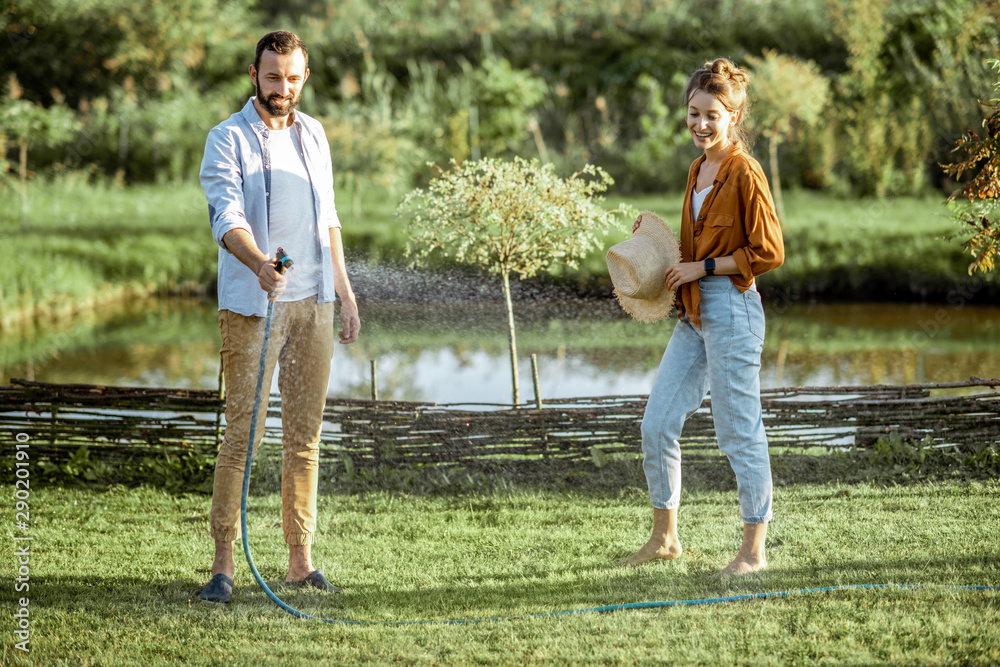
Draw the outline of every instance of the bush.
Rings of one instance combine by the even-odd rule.
[[[33,485],[53,485],[92,488],[103,488],[116,485],[135,486],[144,485],[161,488],[173,493],[186,492],[211,493],[214,480],[215,457],[204,453],[190,452],[177,454],[167,453],[157,456],[148,455],[124,460],[102,458],[95,453],[99,450],[81,446],[74,449],[67,458],[55,460],[37,460],[34,464],[38,472],[32,474]],[[0,477],[3,483],[13,484],[14,478],[13,457],[2,457],[0,461]]]
[[[969,479],[996,478],[1000,473],[1000,447],[993,443],[985,443],[975,448],[937,446],[930,437],[919,442],[905,441],[895,431],[890,437],[880,439],[869,449],[854,450],[850,456],[857,463],[859,476],[863,479],[884,482],[901,482],[952,479],[956,478]]]

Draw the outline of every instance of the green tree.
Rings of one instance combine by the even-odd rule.
[[[520,403],[517,368],[516,334],[510,288],[510,275],[516,272],[522,279],[559,265],[574,268],[609,230],[619,210],[604,210],[602,193],[614,182],[602,169],[589,164],[568,179],[559,178],[552,165],[515,158],[511,161],[484,157],[481,161],[452,162],[448,171],[442,170],[426,187],[412,190],[400,204],[395,215],[408,219],[411,234],[406,251],[415,264],[423,264],[436,254],[482,268],[501,277],[508,318],[508,329],[514,406]]]
[[[1000,224],[997,214],[1000,197],[1000,96],[982,104],[993,112],[983,121],[983,137],[971,130],[957,142],[956,150],[965,154],[965,159],[942,167],[950,175],[960,180],[967,172],[973,176],[965,185],[951,194],[949,200],[955,221],[973,235],[963,244],[973,257],[968,269],[970,275],[977,270],[985,273],[995,267],[996,256],[1000,253]],[[988,61],[999,76],[994,88],[1000,94],[1000,59]]]
[[[408,61],[407,95],[404,100],[406,111],[416,122],[409,123],[406,129],[416,144],[431,152],[431,161],[454,159],[461,161],[470,156],[473,160],[519,152],[528,131],[533,133],[537,150],[543,162],[548,161],[545,147],[534,112],[544,99],[547,89],[545,82],[529,71],[515,69],[508,60],[494,56],[488,50],[481,64],[474,64],[463,56],[457,59],[456,67],[446,69],[436,64],[412,59]]]
[[[25,100],[50,108],[62,101],[84,124],[86,134],[70,147],[73,166],[96,166],[108,174],[122,173],[137,180],[154,176],[157,161],[174,162],[178,153],[187,161],[179,171],[188,178],[197,171],[207,130],[244,102],[251,90],[246,73],[259,32],[255,12],[243,3],[226,0],[165,0],[153,3],[130,0],[19,0],[0,12],[0,30],[5,36],[4,48],[0,49],[0,71],[17,76]],[[64,161],[60,151],[39,151],[32,160],[38,170]],[[183,123],[165,113],[179,111]],[[192,158],[189,147],[197,142],[197,156]]]
[[[22,229],[26,224],[28,202],[27,198],[28,158],[29,145],[34,142],[52,145],[63,143],[71,139],[78,124],[71,111],[61,104],[56,104],[46,108],[21,98],[8,99],[0,113],[0,136],[11,139],[18,145],[19,163],[19,180],[21,199],[21,208],[20,215]]]
[[[762,135],[768,139],[772,187],[779,220],[783,226],[786,220],[781,192],[778,152],[778,143],[791,139],[799,126],[813,127],[817,125],[823,111],[828,106],[829,94],[829,83],[821,74],[817,65],[811,61],[806,62],[768,49],[762,58],[748,57],[747,61],[753,72],[752,90],[754,94],[753,113]]]
[[[481,143],[483,154],[489,156],[499,155],[506,151],[516,151],[532,124],[532,110],[543,101],[547,88],[543,80],[527,71],[514,69],[506,59],[489,56],[482,63],[481,68],[475,70],[473,92],[475,109],[474,113],[478,116],[478,126],[472,139],[473,147]],[[545,156],[543,143],[538,148],[543,160]]]
[[[968,128],[978,126],[983,116],[978,100],[989,98],[993,79],[987,61],[1000,53],[1000,3],[980,0],[940,0],[933,3],[892,3],[892,25],[888,28],[882,56],[881,73],[890,83],[892,97],[900,101],[894,124],[895,136],[901,139],[897,162],[912,190],[917,191],[930,179],[937,185],[944,185],[944,173],[927,167],[951,160],[950,150]]]
[[[642,93],[638,122],[642,136],[631,144],[625,155],[625,162],[635,178],[644,177],[645,182],[661,187],[668,186],[665,176],[672,175],[670,165],[679,162],[677,158],[678,149],[690,143],[690,135],[686,125],[686,107],[676,104],[672,108],[665,100],[664,88],[657,79],[643,72],[639,77],[636,87]],[[686,74],[675,72],[668,83],[670,88],[683,91],[687,83]]]
[[[400,131],[410,118],[407,110],[393,107],[391,97],[397,85],[393,76],[376,66],[370,55],[366,54],[364,69],[356,90],[345,93],[346,101],[336,104],[328,104],[326,113],[320,117],[326,131],[331,148],[331,155],[335,177],[349,184],[352,195],[352,217],[357,223],[361,216],[362,193],[370,184],[392,192],[399,192],[409,185],[408,179],[411,169],[418,160],[412,158],[420,152],[407,132]]]

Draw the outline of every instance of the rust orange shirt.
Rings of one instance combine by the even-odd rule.
[[[722,162],[712,188],[702,206],[697,220],[693,219],[691,200],[699,168],[706,159],[703,155],[690,166],[682,214],[681,235],[681,263],[733,255],[741,274],[728,276],[743,293],[753,284],[754,277],[780,266],[784,258],[783,237],[766,178],[758,162],[737,143]],[[700,293],[697,280],[682,285],[677,293],[676,304],[679,318],[686,314],[693,325],[700,328]]]

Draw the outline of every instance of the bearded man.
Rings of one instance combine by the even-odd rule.
[[[219,318],[222,341],[221,353],[226,387],[226,428],[215,471],[209,530],[216,545],[211,578],[198,597],[211,602],[230,602],[235,568],[234,543],[239,538],[242,488],[268,301],[275,302],[262,387],[269,388],[276,364],[282,400],[282,529],[290,551],[286,582],[301,582],[326,591],[339,592],[312,563],[311,548],[317,520],[316,505],[320,434],[334,347],[334,300],[340,296],[341,344],[355,342],[361,329],[356,300],[346,271],[339,219],[335,207],[330,147],[321,123],[295,109],[309,75],[307,48],[294,33],[279,31],[266,34],[257,44],[254,62],[248,69],[257,94],[241,110],[209,132],[199,177],[208,202],[212,232],[218,247]],[[280,246],[295,263],[288,276],[280,273],[274,256]],[[263,435],[267,393],[259,406],[254,452]]]

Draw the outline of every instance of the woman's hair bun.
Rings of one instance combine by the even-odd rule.
[[[737,66],[731,61],[726,58],[719,57],[712,61],[706,61],[703,66],[704,69],[712,73],[731,80],[743,86],[747,86],[749,82],[749,75],[745,70]]]

